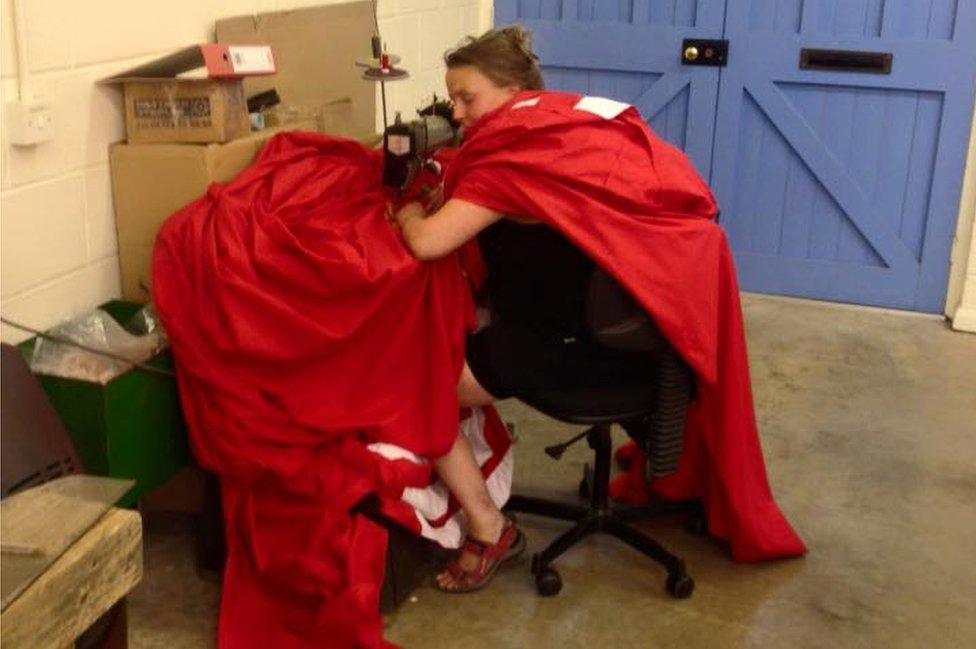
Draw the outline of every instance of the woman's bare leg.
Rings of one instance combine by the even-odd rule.
[[[458,384],[458,398],[460,407],[468,407],[489,405],[498,399],[489,393],[477,380],[467,363],[465,363]]]
[[[504,525],[504,517],[491,499],[469,443],[463,435],[458,435],[454,445],[448,453],[433,462],[437,473],[462,507],[468,522],[468,534],[479,541],[494,543],[499,539]],[[459,404],[463,407],[488,405],[495,400],[476,380],[469,367],[465,364],[458,386]],[[478,564],[478,557],[464,552],[459,560],[461,567],[467,570],[475,570]],[[447,571],[437,576],[437,580],[441,587],[449,588],[454,580]]]
[[[463,434],[459,434],[452,449],[444,456],[433,461],[437,473],[460,504],[465,514],[468,524],[467,534],[473,538],[486,543],[495,543],[500,537],[504,524],[504,517],[491,499],[479,468],[476,463],[468,441]],[[475,555],[463,552],[458,560],[461,568],[465,570],[476,570],[480,559]],[[455,581],[448,571],[444,571],[435,578],[442,588],[450,588]]]

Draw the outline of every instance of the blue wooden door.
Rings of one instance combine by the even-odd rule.
[[[715,105],[717,99],[719,68],[683,67],[680,57],[682,38],[721,38],[725,0],[495,0],[495,25],[500,26],[516,23],[529,27],[534,33],[547,88],[613,98],[636,106],[658,134],[685,150],[703,176],[708,176],[711,163]]]
[[[942,310],[972,109],[976,63],[976,0],[495,0],[496,24],[522,23],[533,30],[549,87],[611,97],[636,105],[657,133],[684,149],[715,190],[722,209],[721,219],[735,251],[742,287],[747,290],[934,312]],[[800,69],[802,49],[890,52],[893,60],[888,74]],[[680,58],[682,38],[724,38],[729,41],[728,68],[685,67]]]
[[[976,2],[969,0],[728,0],[725,33],[730,45],[729,66],[722,71],[711,182],[722,207],[722,221],[734,249],[742,287],[747,290],[934,312],[944,306],[950,247],[956,221],[965,153],[971,122],[976,61]],[[889,74],[799,69],[803,48],[892,53]]]

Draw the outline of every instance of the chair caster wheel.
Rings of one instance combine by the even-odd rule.
[[[694,590],[695,586],[695,582],[691,577],[684,575],[679,577],[675,575],[671,575],[667,578],[666,585],[667,590],[672,597],[679,599],[684,599],[690,597]]]
[[[562,581],[558,572],[550,567],[546,567],[535,574],[536,587],[539,594],[544,597],[552,597],[558,594],[562,588]]]
[[[590,485],[585,475],[580,481],[578,489],[578,494],[581,499],[589,499],[591,495]]]

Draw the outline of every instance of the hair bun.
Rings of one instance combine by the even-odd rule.
[[[500,34],[514,46],[532,60],[539,60],[533,51],[532,47],[533,43],[533,37],[531,31],[520,25],[512,25],[499,30]]]
[[[474,65],[498,87],[516,86],[523,90],[538,90],[545,89],[538,58],[532,50],[532,33],[524,27],[516,25],[489,31],[477,37],[467,37],[458,48],[446,52],[443,58],[448,69]]]

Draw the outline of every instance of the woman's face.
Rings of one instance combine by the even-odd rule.
[[[453,116],[463,127],[469,127],[484,115],[498,108],[522,90],[517,85],[498,86],[474,66],[462,66],[448,69],[446,76],[446,83],[449,95],[454,104]]]

